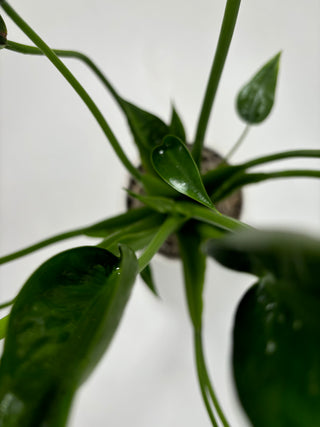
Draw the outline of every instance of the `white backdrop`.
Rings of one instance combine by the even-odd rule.
[[[124,210],[124,193],[121,189],[127,183],[127,175],[92,117],[75,93],[45,58],[29,57],[1,50],[0,109],[1,157],[1,254],[9,253],[54,234],[94,222]],[[223,0],[164,0],[160,2],[141,0],[57,0],[48,3],[41,0],[12,0],[12,5],[52,47],[76,49],[85,52],[101,66],[119,91],[128,99],[167,120],[170,113],[170,102],[174,101],[185,122],[188,138],[192,140],[225,4]],[[120,328],[107,355],[77,396],[70,423],[72,427],[136,426],[141,427],[206,427],[210,425],[200,397],[194,370],[190,328],[186,312],[179,263],[157,256],[153,263],[155,278],[162,300],[156,300],[138,281]],[[319,148],[320,124],[320,65],[319,0],[280,0],[245,0],[242,4],[233,42],[229,54],[207,136],[208,145],[226,154],[244,127],[234,111],[234,99],[238,90],[258,68],[282,48],[282,54],[276,105],[268,121],[252,130],[244,145],[234,157],[234,162],[288,149]],[[233,427],[242,427],[248,425],[237,402],[231,381],[230,358],[232,320],[237,303],[254,278],[247,275],[238,276],[210,262],[207,275],[205,314],[205,335],[207,359],[220,400]],[[246,189],[242,220],[259,227],[278,227],[320,235],[320,186],[315,180],[297,179],[270,182]],[[125,122],[109,95],[85,66],[73,60],[65,60],[71,69],[90,92],[133,161],[138,159]],[[89,240],[79,238],[44,250],[4,266],[1,271],[1,301],[12,298],[33,270],[49,256],[73,245],[86,244]],[[296,159],[272,165],[267,169],[318,167],[319,161]],[[3,13],[7,23],[10,40],[29,43],[27,39]]]

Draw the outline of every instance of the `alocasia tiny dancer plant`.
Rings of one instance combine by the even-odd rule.
[[[227,0],[219,38],[193,142],[187,141],[184,127],[177,111],[173,108],[170,122],[166,123],[154,115],[134,105],[118,94],[105,75],[86,55],[77,51],[51,49],[11,6],[7,1],[0,0],[1,8],[35,45],[31,46],[8,40],[5,21],[0,17],[0,47],[16,53],[46,56],[78,94],[96,120],[120,160],[138,186],[139,191],[127,190],[130,197],[139,201],[141,206],[121,213],[92,225],[60,234],[1,258],[1,265],[10,262],[56,242],[80,235],[101,239],[97,244],[73,248],[57,254],[39,266],[27,281],[13,301],[2,304],[1,308],[13,305],[10,314],[0,320],[0,333],[5,342],[0,368],[0,425],[11,427],[22,426],[45,426],[58,427],[67,425],[70,409],[78,388],[85,381],[108,347],[121,319],[136,278],[139,274],[153,293],[157,294],[150,263],[167,239],[174,234],[177,239],[183,272],[188,310],[193,332],[195,363],[201,393],[211,424],[229,426],[228,415],[219,402],[219,390],[214,388],[208,371],[203,348],[203,292],[207,259],[212,258],[229,269],[252,274],[257,280],[242,299],[236,313],[233,336],[233,375],[241,404],[254,426],[320,426],[320,348],[319,344],[320,298],[320,240],[299,234],[259,230],[237,219],[222,214],[216,207],[219,201],[226,200],[236,191],[250,184],[289,177],[320,178],[320,171],[315,169],[286,169],[273,172],[251,172],[252,167],[291,158],[320,158],[320,150],[305,149],[279,152],[232,165],[228,161],[244,139],[250,127],[263,122],[268,116],[274,104],[281,53],[276,53],[245,83],[237,95],[236,106],[239,115],[246,125],[243,134],[218,166],[202,174],[201,167],[205,138],[211,112],[238,16],[240,0]],[[124,114],[140,157],[139,168],[131,162],[101,111],[61,58],[75,58],[85,63],[105,86]]]

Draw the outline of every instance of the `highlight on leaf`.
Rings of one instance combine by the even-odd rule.
[[[212,256],[223,265],[234,270],[251,273],[258,277],[258,281],[244,296],[238,308],[234,326],[233,345],[233,366],[236,385],[241,402],[253,425],[281,427],[285,425],[296,426],[320,425],[320,348],[318,344],[320,340],[319,325],[320,284],[318,279],[320,274],[320,241],[306,236],[287,233],[255,231],[247,231],[224,239],[208,242],[204,248],[206,253]]]
[[[66,423],[70,406],[77,387],[86,379],[109,345],[120,320],[130,294],[137,272],[137,261],[135,255],[129,248],[122,246],[120,259],[104,249],[93,247],[80,247],[60,253],[44,263],[28,280],[18,295],[10,315],[4,349],[0,367],[0,425],[13,427],[46,425],[63,427]]]
[[[212,209],[215,209],[213,204],[205,188],[198,168],[185,144],[178,138],[172,135],[170,135],[165,137],[161,145],[157,146],[152,152],[152,163],[154,168],[161,178],[177,191],[187,196]]]
[[[281,52],[280,52],[266,63],[240,91],[237,97],[236,105],[238,114],[247,124],[258,124],[265,120],[271,112],[274,102],[277,80]]]

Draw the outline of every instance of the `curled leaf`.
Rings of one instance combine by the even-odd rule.
[[[279,66],[279,63],[281,52],[280,52],[264,65],[258,72],[240,91],[238,95],[236,104],[238,113],[244,121],[250,124],[258,124],[267,118],[273,107]]]

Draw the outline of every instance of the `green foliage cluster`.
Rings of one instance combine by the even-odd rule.
[[[171,122],[167,123],[121,97],[96,65],[85,55],[76,51],[51,50],[6,1],[0,0],[1,7],[36,46],[24,45],[7,40],[6,25],[0,16],[0,47],[23,54],[45,55],[74,88],[93,115],[125,167],[144,190],[144,194],[129,193],[143,205],[93,225],[58,235],[1,258],[0,263],[4,264],[58,241],[81,235],[100,238],[100,244],[70,249],[57,255],[43,263],[26,282],[13,302],[2,304],[1,308],[12,305],[10,314],[0,320],[0,336],[6,340],[0,366],[0,425],[6,427],[66,426],[71,405],[78,387],[84,382],[107,349],[120,321],[138,273],[152,292],[157,294],[150,263],[167,238],[175,233],[178,241],[190,320],[193,327],[196,366],[201,392],[212,426],[229,425],[212,385],[205,361],[202,340],[203,291],[207,257],[212,257],[227,268],[256,275],[257,281],[240,301],[235,320],[233,342],[233,366],[235,382],[241,402],[253,425],[264,427],[320,426],[320,349],[319,345],[320,299],[320,242],[306,236],[257,230],[237,219],[222,215],[215,204],[246,185],[284,177],[320,177],[319,170],[283,170],[270,173],[250,173],[252,167],[283,159],[297,157],[320,157],[320,150],[300,150],[278,153],[234,165],[226,162],[204,174],[200,173],[199,166],[208,121],[238,15],[240,1],[228,0],[217,47],[204,98],[195,140],[191,150],[187,143],[183,123],[176,110],[172,109]],[[106,120],[86,91],[60,59],[60,57],[76,58],[84,62],[103,83],[125,115],[141,159],[142,171],[130,162]],[[264,121],[269,115],[274,103],[280,57],[280,52],[264,65],[239,92],[236,103],[237,111],[248,127]],[[230,153],[229,158],[244,138],[245,132]]]

